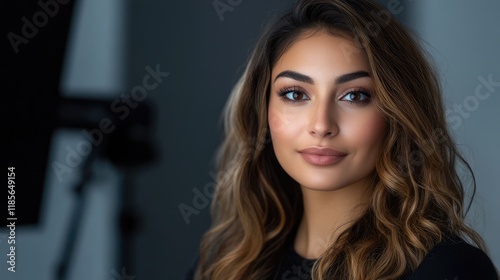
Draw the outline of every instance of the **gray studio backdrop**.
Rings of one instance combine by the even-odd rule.
[[[153,104],[155,111],[155,139],[158,149],[158,161],[127,174],[104,159],[96,163],[88,194],[89,200],[75,254],[75,262],[71,268],[70,279],[145,279],[182,279],[196,255],[200,237],[209,225],[209,199],[213,184],[213,156],[221,139],[220,113],[232,87],[242,72],[247,58],[265,22],[291,5],[291,0],[252,1],[248,0],[130,1],[80,0],[77,6],[62,88],[67,96],[95,98],[120,98],[121,94],[130,95],[152,69],[158,73],[158,86],[147,92],[144,102]],[[495,265],[500,268],[500,222],[498,218],[500,191],[500,67],[500,35],[498,16],[500,1],[433,0],[387,0],[383,2],[421,38],[424,46],[434,58],[443,84],[448,118],[457,142],[476,172],[478,188],[469,220],[485,238]],[[74,204],[71,188],[80,176],[76,167],[74,172],[59,180],[49,168],[43,202],[42,225],[18,229],[18,272],[12,274],[2,265],[0,271],[0,279],[32,279],[51,280],[62,245],[61,240],[69,220],[68,212]],[[125,267],[120,264],[121,255],[118,244],[118,209],[125,185],[131,188],[128,204],[140,220],[136,234],[126,251],[131,254]],[[66,154],[65,147],[75,147],[83,137],[81,131],[62,130],[56,133],[49,162],[63,161]],[[0,231],[0,252],[5,260],[6,230]],[[194,213],[188,217],[181,214],[179,207],[194,209]]]

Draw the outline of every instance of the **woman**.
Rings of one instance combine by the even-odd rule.
[[[217,188],[212,206],[212,226],[202,240],[194,279],[498,279],[497,271],[485,253],[486,249],[480,236],[464,222],[464,188],[455,170],[456,163],[471,169],[458,153],[447,131],[440,91],[436,77],[417,44],[400,23],[373,1],[337,0],[304,0],[270,26],[263,35],[254,50],[245,72],[233,91],[227,105],[225,119],[226,137],[220,151]]]

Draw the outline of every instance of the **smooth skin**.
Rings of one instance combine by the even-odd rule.
[[[320,30],[304,33],[281,57],[272,69],[271,88],[268,111],[268,121],[274,150],[279,162],[286,172],[301,185],[303,195],[304,213],[295,240],[294,247],[298,254],[310,259],[318,258],[329,242],[333,242],[346,226],[362,214],[371,193],[369,186],[371,176],[375,170],[375,163],[380,154],[383,139],[386,132],[386,122],[382,114],[375,105],[376,100],[369,66],[363,53],[353,42],[347,38],[332,35]],[[300,151],[310,147],[321,148],[327,147],[345,154],[343,158],[332,164],[324,166],[309,163],[301,156]]]

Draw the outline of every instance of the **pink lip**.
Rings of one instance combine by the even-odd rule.
[[[314,165],[325,166],[334,164],[344,159],[347,154],[342,152],[340,152],[330,148],[318,148],[313,147],[305,149],[299,151],[300,154],[304,159],[307,162]]]

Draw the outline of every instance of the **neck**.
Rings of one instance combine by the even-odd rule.
[[[301,187],[303,196],[304,213],[302,218],[295,238],[294,247],[298,254],[308,259],[317,259],[338,237],[341,233],[345,230],[365,212],[368,200],[372,191],[368,188],[370,183],[363,181],[341,189],[330,191],[319,191]]]

